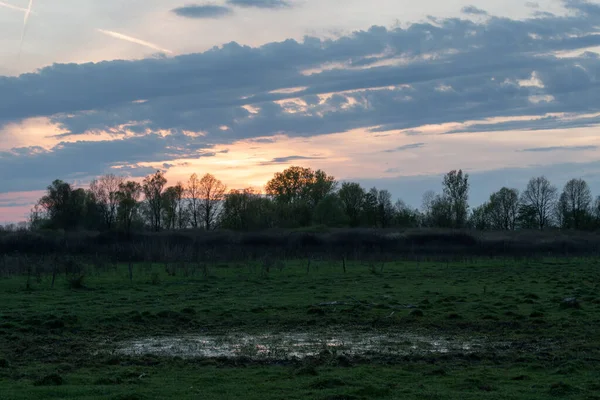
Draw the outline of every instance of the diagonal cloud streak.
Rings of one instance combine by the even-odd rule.
[[[18,11],[25,12],[27,13],[27,9],[25,8],[0,1],[0,6],[14,10]]]
[[[163,52],[173,54],[173,51],[166,49],[160,47],[152,43],[139,39],[113,31],[105,30],[101,29],[97,29],[97,31],[114,38],[126,41],[137,44]]]
[[[20,43],[18,58],[19,61],[21,56],[22,50],[22,48],[25,36],[29,17],[31,13],[33,5],[33,0],[29,0],[28,8],[25,10],[24,21],[21,38]]]

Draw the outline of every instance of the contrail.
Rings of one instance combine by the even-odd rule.
[[[24,21],[22,33],[19,50],[18,60],[20,61],[21,53],[27,27],[28,20],[31,13],[32,8],[33,4],[33,0],[29,0],[28,8],[25,11]]]
[[[22,7],[17,6],[7,3],[0,1],[0,6],[15,10],[27,13],[27,9]]]
[[[119,33],[111,31],[101,29],[97,29],[97,31],[112,37],[141,45],[163,52],[171,54],[173,53],[171,50],[165,49],[146,41],[129,36]]]

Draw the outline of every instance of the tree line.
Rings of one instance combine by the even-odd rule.
[[[250,188],[228,191],[225,184],[209,173],[201,177],[193,173],[186,183],[179,182],[169,187],[163,172],[159,171],[144,178],[141,183],[111,174],[100,177],[91,182],[89,189],[75,188],[61,180],[54,180],[32,210],[29,223],[31,229],[51,229],[108,231],[117,230],[127,233],[143,230],[161,231],[192,228],[207,230],[223,229],[249,231],[273,228],[298,228],[318,225],[332,227],[346,227],[415,228],[419,227],[468,228],[482,230],[553,229],[600,230],[600,195],[594,200],[586,180],[572,178],[561,191],[543,176],[531,179],[523,191],[505,187],[492,194],[484,204],[470,210],[468,201],[470,188],[469,175],[460,170],[452,170],[442,178],[442,193],[426,192],[420,209],[410,207],[400,199],[394,202],[389,191],[372,188],[368,190],[354,182],[340,182],[323,171],[294,166],[276,174],[266,185],[263,192]]]

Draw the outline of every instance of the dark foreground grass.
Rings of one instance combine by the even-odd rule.
[[[348,263],[345,274],[340,263],[312,262],[308,271],[306,262],[289,262],[284,265],[253,265],[216,265],[205,268],[140,264],[134,266],[131,280],[127,264],[114,269],[87,268],[82,288],[73,289],[73,277],[58,276],[52,289],[50,276],[32,277],[18,276],[0,279],[0,399],[210,399],[215,398],[272,399],[546,399],[550,398],[600,399],[600,262],[595,259],[573,259],[514,262],[481,259],[468,263],[396,263],[376,264]],[[309,332],[318,335],[352,332],[374,333],[401,332],[484,341],[491,345],[476,353],[425,353],[402,356],[380,355],[342,356],[330,351],[302,360],[259,361],[251,359],[186,359],[151,356],[127,356],[104,351],[124,339],[190,333],[219,335],[233,331],[248,333],[283,332]],[[578,301],[563,303],[564,298],[574,298]]]

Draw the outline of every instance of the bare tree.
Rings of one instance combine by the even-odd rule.
[[[175,229],[177,222],[177,191],[176,187],[169,187],[162,193],[163,223],[163,227],[168,230]]]
[[[184,229],[188,224],[188,220],[186,211],[184,205],[184,201],[186,190],[181,181],[177,183],[174,187],[174,192],[177,205],[177,221],[176,221],[178,229]]]
[[[427,215],[431,213],[432,206],[434,201],[436,197],[436,193],[432,190],[428,190],[423,194],[422,199],[422,203],[421,210],[424,215]]]
[[[489,201],[485,206],[485,209],[489,215],[490,223],[494,229],[505,230],[515,230],[519,207],[519,193],[517,189],[511,189],[504,187],[491,195]]]
[[[448,200],[451,206],[453,223],[454,227],[461,228],[466,225],[468,213],[468,199],[469,189],[468,174],[463,174],[462,170],[453,170],[444,176],[443,183],[444,191],[444,195]]]
[[[202,217],[205,229],[210,230],[214,228],[213,224],[219,215],[226,190],[226,186],[219,180],[210,174],[205,174],[199,182],[199,202],[200,216]]]
[[[99,206],[107,229],[109,230],[113,228],[117,218],[117,213],[119,202],[117,194],[120,190],[120,186],[124,181],[123,177],[112,174],[109,174],[93,180],[90,184],[90,190]]]
[[[188,206],[189,208],[191,221],[190,221],[193,228],[198,228],[201,221],[200,214],[200,192],[201,190],[200,181],[197,174],[193,173],[190,177],[187,184],[186,191],[186,196],[188,199]]]
[[[595,201],[594,203],[592,212],[594,217],[596,221],[596,224],[600,226],[600,196],[598,196]]]
[[[586,181],[582,179],[570,179],[566,184],[560,197],[559,204],[559,211],[563,226],[568,228],[577,229],[581,229],[590,215],[591,208],[593,199],[591,191]]]
[[[392,202],[392,198],[391,193],[387,190],[382,190],[378,192],[377,199],[377,215],[379,224],[382,228],[386,228],[390,226],[395,216],[395,209]]]
[[[542,176],[530,180],[526,188],[521,197],[521,202],[525,209],[528,209],[535,213],[535,218],[536,224],[540,230],[546,228],[550,221],[552,211],[555,205],[557,197],[557,188],[551,184],[546,177]]]
[[[158,232],[161,228],[161,217],[163,205],[162,192],[167,181],[164,175],[161,171],[157,171],[155,174],[147,176],[144,180],[142,185],[144,194],[148,205],[152,229]]]

